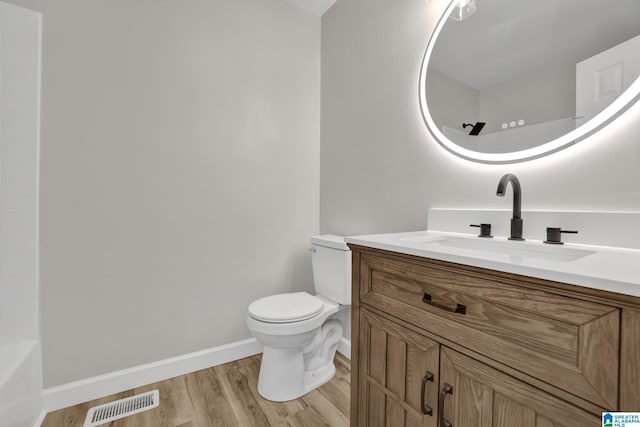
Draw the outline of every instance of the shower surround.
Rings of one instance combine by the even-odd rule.
[[[39,319],[38,254],[38,179],[41,18],[39,13],[5,3],[0,1],[0,421],[4,427],[24,427],[36,425],[42,416],[42,370]]]

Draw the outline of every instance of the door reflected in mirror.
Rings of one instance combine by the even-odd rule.
[[[640,90],[640,18],[640,0],[615,0],[608,2],[589,0],[474,0],[474,13],[468,13],[460,20],[460,2],[455,0],[448,7],[432,35],[423,61],[420,85],[420,99],[425,121],[438,141],[449,150],[468,159],[491,163],[505,163],[536,158],[569,146],[600,129],[636,101]]]

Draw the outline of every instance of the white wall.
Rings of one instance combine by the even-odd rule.
[[[41,203],[41,274],[45,387],[56,385],[248,338],[245,317],[248,304],[260,296],[293,290],[310,290],[312,282],[308,248],[310,235],[318,232],[319,168],[320,19],[279,0],[13,0],[42,11],[44,28],[43,65]]]
[[[433,140],[421,117],[417,93],[420,65],[429,36],[438,18],[439,11],[447,2],[426,2],[422,0],[340,0],[322,18],[322,55],[321,232],[349,235],[424,229],[426,212],[429,207],[510,208],[512,200],[495,196],[498,179],[506,172],[516,172],[523,186],[523,209],[640,211],[640,146],[637,125],[640,121],[640,104],[636,105],[599,134],[551,157],[515,165],[481,165],[458,159],[447,152]]]

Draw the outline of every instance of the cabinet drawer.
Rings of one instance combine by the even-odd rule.
[[[454,264],[440,262],[420,261],[362,253],[359,259],[359,271],[360,301],[445,338],[610,410],[618,408],[618,386],[620,314],[617,308],[521,287],[514,283],[518,275],[509,280],[485,270],[481,272],[466,270]],[[459,307],[458,312],[447,311]]]

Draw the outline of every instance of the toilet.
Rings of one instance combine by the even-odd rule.
[[[252,334],[264,347],[258,382],[258,393],[268,400],[279,402],[292,400],[300,397],[331,380],[336,371],[333,361],[338,344],[343,335],[343,326],[338,314],[351,304],[351,252],[341,236],[321,235],[311,237],[311,252],[314,286],[316,295],[300,292],[273,295],[259,299],[248,305],[247,325]]]

